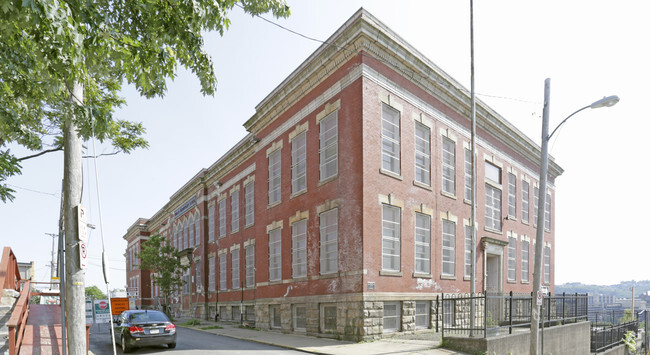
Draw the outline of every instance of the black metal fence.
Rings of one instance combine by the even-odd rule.
[[[650,320],[650,315],[648,311],[642,311],[632,314],[631,311],[616,310],[589,311],[589,319],[591,322],[591,340],[590,345],[592,353],[598,353],[619,345],[623,343],[624,338],[628,332],[633,332],[637,342],[642,342],[636,346],[644,351],[641,353],[648,353],[648,320]]]
[[[530,328],[531,321],[533,294],[515,294],[511,292],[508,294],[494,293],[478,294],[473,296],[465,294],[459,295],[442,295],[442,335],[465,336],[469,335],[489,337],[494,336],[506,331],[510,334],[518,328]],[[560,295],[550,295],[543,298],[541,313],[540,325],[544,327],[575,322],[588,319],[588,299],[586,294],[562,294]],[[472,319],[471,310],[473,304],[474,314]]]

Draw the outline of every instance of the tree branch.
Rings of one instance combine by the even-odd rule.
[[[27,156],[20,158],[17,159],[18,161],[22,161],[41,156],[45,154],[58,151],[62,151],[63,149],[63,147],[58,147],[53,149],[45,150],[43,151],[33,155]]]

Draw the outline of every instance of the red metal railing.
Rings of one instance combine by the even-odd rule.
[[[31,285],[29,280],[25,280],[23,284],[19,299],[16,303],[10,319],[7,325],[9,332],[9,355],[14,355],[19,353],[22,342],[28,315],[29,313],[30,289]]]
[[[4,247],[1,261],[0,262],[0,289],[12,289],[18,291],[20,290],[20,282],[21,278],[16,257],[10,247]]]

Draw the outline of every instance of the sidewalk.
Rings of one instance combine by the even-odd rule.
[[[199,325],[190,326],[186,325],[190,320],[189,318],[180,318],[175,321],[177,326],[201,330],[219,335],[271,345],[316,354],[330,354],[339,355],[364,354],[465,354],[460,352],[439,348],[440,342],[433,339],[433,334],[429,333],[425,336],[398,336],[375,341],[358,343],[318,337],[279,333],[279,332],[239,328],[238,324],[201,320]],[[217,324],[222,329],[209,329]]]

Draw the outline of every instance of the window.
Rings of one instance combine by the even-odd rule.
[[[533,221],[535,228],[537,225],[538,212],[539,196],[539,188],[536,186],[535,185],[533,190],[534,192],[533,200],[534,208],[534,212]]]
[[[306,190],[306,132],[302,132],[292,139],[291,143],[292,147],[292,164],[291,168],[292,172],[292,195]]]
[[[276,281],[281,280],[281,228],[277,228],[270,231],[269,234],[269,281]]]
[[[486,183],[485,214],[485,220],[486,228],[498,231],[502,230],[501,229],[501,190],[491,185]]]
[[[508,216],[516,217],[516,177],[513,173],[508,173]]]
[[[400,156],[401,152],[400,143],[400,112],[385,104],[382,104],[382,169],[399,175],[401,173],[400,164]]]
[[[550,265],[551,253],[551,249],[549,246],[545,246],[544,249],[544,283],[549,285],[550,281]]]
[[[526,180],[522,180],[522,212],[521,210],[522,216],[522,221],[526,222],[527,224],[529,221],[529,184]]]
[[[323,118],[320,122],[320,180],[323,181],[338,174],[338,128],[337,115],[338,111],[336,111]]]
[[[252,244],[245,247],[245,260],[246,264],[245,267],[246,287],[253,287],[255,283],[255,246],[256,245]]]
[[[442,276],[455,276],[455,231],[456,223],[452,221],[443,219],[442,244]]]
[[[250,226],[254,224],[254,194],[255,196],[254,187],[254,181],[251,181],[246,184],[244,188],[245,192],[244,191],[245,197],[245,226]]]
[[[427,185],[431,185],[430,170],[430,128],[418,122],[415,122],[415,181]]]
[[[226,234],[226,199],[224,198],[218,202],[219,208],[219,237],[224,237]]]
[[[304,305],[294,305],[293,308],[293,329],[295,330],[302,331],[306,331],[306,306]]]
[[[432,270],[430,266],[431,262],[430,255],[431,257],[430,243],[431,217],[428,215],[416,213],[415,238],[415,273],[430,274]]]
[[[208,284],[208,291],[215,291],[215,271],[216,267],[215,262],[215,257],[209,257],[208,260],[209,268],[209,272],[208,279],[209,277]]]
[[[239,248],[238,248],[231,251],[231,289],[239,289],[241,285],[240,282],[240,252]]]
[[[400,271],[401,231],[401,227],[400,208],[387,205],[384,204],[382,211],[382,270],[387,271]]]
[[[550,231],[551,227],[550,225],[551,217],[551,196],[548,192],[546,195],[544,219],[544,227],[545,229]]]
[[[337,309],[336,304],[325,304],[321,306],[321,329],[323,333],[332,332],[337,332]]]
[[[244,313],[245,319],[246,321],[255,322],[255,306],[253,305],[246,305],[245,308],[245,315]]]
[[[485,177],[493,182],[498,183],[496,184],[501,184],[501,169],[495,165],[490,163],[486,161],[485,164]]]
[[[465,246],[464,251],[465,249],[464,268],[464,277],[468,278],[471,277],[472,252],[472,232],[473,226],[469,225],[465,225],[464,231],[465,233]]]
[[[239,229],[239,189],[237,189],[231,193],[231,232],[233,233],[238,231]]]
[[[509,281],[516,281],[516,245],[517,241],[516,237],[508,237],[508,272],[507,276]]]
[[[321,213],[319,217],[320,221],[320,274],[326,274],[338,272],[338,209],[334,209]]]
[[[183,295],[184,294],[188,294],[190,292],[191,282],[191,269],[189,268],[184,271],[182,278],[183,283],[182,290]]]
[[[269,205],[272,205],[281,202],[281,151],[282,150],[278,149],[268,155],[269,167]]]
[[[396,332],[400,331],[401,317],[401,313],[400,302],[384,302],[383,327],[384,333]]]
[[[202,219],[198,211],[195,215],[194,221],[195,237],[195,242],[194,246],[197,246],[201,244],[201,223]]]
[[[473,161],[472,158],[472,153],[470,149],[465,149],[465,163],[464,186],[464,199],[468,201],[472,201],[472,165]]]
[[[295,278],[306,277],[306,260],[307,256],[306,239],[307,219],[304,219],[292,224],[292,276]]]
[[[219,309],[220,318],[223,320],[227,320],[229,319],[228,317],[230,316],[227,311],[227,307],[224,306],[220,306]]]
[[[270,325],[271,328],[281,328],[281,322],[280,305],[270,305],[269,307]]]
[[[231,309],[231,319],[234,320],[240,320],[242,316],[242,314],[240,310],[240,306],[232,306]]]
[[[219,255],[219,289],[222,290],[226,290],[227,288],[227,253],[223,253]]]
[[[211,205],[208,210],[208,234],[209,242],[211,242],[215,240],[215,206]]]
[[[199,261],[195,261],[195,279],[196,289],[198,290],[202,288],[203,287],[202,282],[201,263],[200,259]]]
[[[443,136],[442,139],[442,191],[449,194],[455,195],[455,142],[448,138]]]
[[[415,320],[416,325],[416,329],[428,329],[430,326],[430,301],[416,301]]]
[[[530,244],[528,240],[522,240],[521,249],[522,247],[522,254],[521,277],[521,281],[524,282],[528,282],[529,280],[529,244]]]
[[[189,248],[190,244],[189,237],[190,239],[190,231],[189,224],[187,219],[186,218],[184,224],[183,243],[183,249],[185,249]]]

